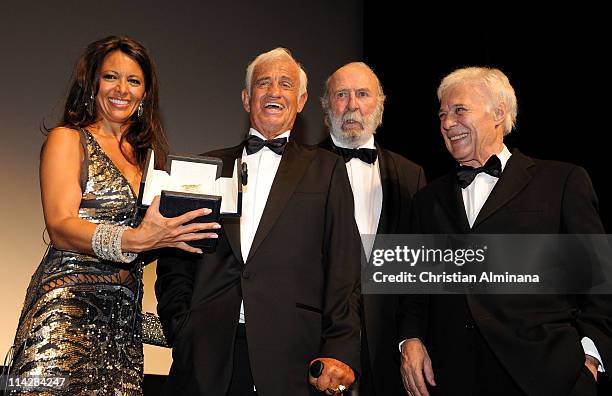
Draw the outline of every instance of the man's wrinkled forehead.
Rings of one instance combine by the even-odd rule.
[[[378,94],[377,81],[375,76],[369,69],[355,65],[349,65],[341,68],[334,73],[330,81],[330,90],[334,92],[351,89],[352,90],[365,90],[369,91],[373,94]]]

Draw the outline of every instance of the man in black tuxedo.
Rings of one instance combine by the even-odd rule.
[[[407,389],[414,395],[528,395],[596,395],[596,378],[612,364],[612,303],[609,296],[583,295],[504,295],[466,294],[417,296],[404,300],[405,324],[401,332],[407,340],[402,346],[402,371]],[[581,168],[570,164],[530,158],[515,150],[511,153],[503,143],[503,137],[512,130],[516,119],[517,109],[515,93],[506,76],[497,69],[471,67],[457,70],[444,78],[438,90],[441,132],[447,149],[461,167],[430,184],[416,195],[413,202],[415,232],[426,234],[603,234],[604,230],[598,214],[597,200],[587,173]]]
[[[303,109],[307,98],[305,72],[286,49],[278,48],[258,56],[247,68],[245,89],[242,93],[243,107],[250,115],[251,127],[247,140],[238,146],[209,153],[224,160],[224,175],[230,175],[236,158],[241,157],[248,165],[248,183],[243,191],[242,216],[238,221],[224,219],[215,254],[196,256],[172,252],[161,257],[158,262],[156,287],[159,314],[167,337],[173,348],[173,362],[167,386],[167,394],[198,395],[311,395],[323,391],[334,394],[351,385],[359,368],[359,308],[352,297],[359,288],[360,249],[358,232],[353,217],[353,204],[344,161],[321,148],[302,146],[289,136],[297,114]],[[325,364],[319,378],[308,377],[308,365],[316,358]]]
[[[382,87],[376,75],[364,62],[354,62],[339,68],[326,81],[322,102],[326,123],[331,135],[320,145],[344,158],[355,202],[355,219],[361,235],[408,233],[412,195],[425,184],[424,172],[420,166],[393,152],[383,149],[375,142],[374,135],[382,120],[385,97]],[[399,297],[395,295],[362,295],[362,374],[359,381],[359,394],[365,396],[405,394],[400,375],[397,326],[396,321]],[[372,238],[365,237],[363,241],[366,255],[370,254]]]

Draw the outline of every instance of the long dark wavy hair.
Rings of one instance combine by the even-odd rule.
[[[88,45],[85,51],[77,61],[73,74],[71,86],[66,102],[63,117],[58,127],[84,128],[96,122],[98,117],[95,98],[98,92],[101,66],[106,56],[115,51],[120,51],[128,56],[138,63],[144,74],[145,82],[145,95],[143,99],[143,112],[140,118],[136,111],[125,123],[129,126],[121,138],[120,147],[125,157],[130,158],[123,150],[123,142],[127,141],[133,148],[136,165],[142,170],[145,165],[148,148],[154,149],[156,167],[164,168],[168,152],[168,145],[159,114],[158,79],[155,65],[145,47],[134,39],[124,36],[109,36]]]

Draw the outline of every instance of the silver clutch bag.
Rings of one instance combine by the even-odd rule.
[[[169,348],[167,341],[163,333],[161,324],[160,320],[158,316],[152,313],[144,312],[142,315],[142,343],[147,344]]]

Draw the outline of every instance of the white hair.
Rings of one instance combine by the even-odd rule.
[[[504,127],[504,136],[510,133],[515,126],[518,110],[515,92],[506,75],[498,69],[485,67],[469,67],[456,70],[444,77],[437,90],[438,101],[452,88],[458,85],[470,82],[475,82],[485,88],[490,98],[492,107],[494,107],[501,103],[505,104],[506,114],[503,125]]]
[[[251,96],[251,85],[253,73],[256,67],[260,64],[281,59],[286,59],[290,60],[296,64],[299,70],[299,88],[298,95],[301,96],[307,92],[307,76],[301,64],[293,57],[288,49],[280,47],[279,47],[259,55],[249,64],[246,70],[245,88],[249,96]]]

